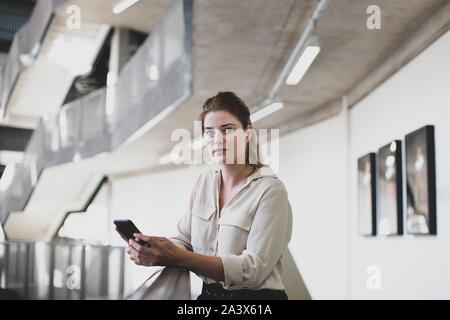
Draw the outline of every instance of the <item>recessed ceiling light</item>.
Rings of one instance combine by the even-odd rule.
[[[297,85],[301,80],[319,53],[321,49],[316,36],[311,36],[308,41],[308,45],[302,53],[299,58],[286,80],[286,84],[291,85]]]
[[[261,119],[266,117],[271,114],[283,108],[284,104],[280,102],[274,102],[258,111],[250,115],[252,116],[250,116],[252,123],[253,123]]]

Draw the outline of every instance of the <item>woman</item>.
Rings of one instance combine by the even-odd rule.
[[[188,211],[178,223],[178,235],[169,239],[135,234],[136,239],[130,240],[128,253],[135,264],[147,266],[176,266],[188,269],[200,276],[204,281],[202,293],[197,299],[287,299],[282,282],[282,255],[290,240],[292,231],[292,213],[286,190],[283,184],[270,169],[259,161],[256,139],[252,138],[252,128],[249,109],[241,99],[231,92],[219,92],[217,95],[206,100],[200,118],[202,125],[202,132],[210,155],[221,167],[217,170],[207,170],[200,175],[192,191]],[[148,242],[152,247],[144,247],[137,243],[138,238]]]

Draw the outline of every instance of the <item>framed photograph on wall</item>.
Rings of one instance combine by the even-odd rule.
[[[378,152],[378,199],[377,230],[379,235],[399,235],[403,234],[403,204],[402,171],[402,144],[400,140],[395,140],[380,148]]]
[[[406,222],[406,229],[409,234],[437,234],[436,213],[436,184],[434,126],[428,125],[405,135],[406,171],[406,195],[407,199]]]
[[[358,159],[358,206],[359,228],[359,235],[368,236],[372,236],[376,235],[376,158],[376,153],[370,153],[364,156],[363,156]]]

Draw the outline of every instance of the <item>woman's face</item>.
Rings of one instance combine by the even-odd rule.
[[[221,110],[207,113],[204,119],[204,135],[203,135],[210,157],[218,164],[245,164],[246,144],[249,142],[250,136],[249,137],[250,130],[244,130],[238,119],[230,113],[226,111]]]

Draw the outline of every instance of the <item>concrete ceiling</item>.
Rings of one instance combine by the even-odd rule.
[[[415,0],[401,1],[379,0],[375,1],[367,0],[340,0],[330,2],[317,27],[317,33],[322,50],[313,65],[299,85],[295,86],[283,86],[279,93],[283,100],[293,102],[280,112],[259,125],[280,127],[282,133],[288,132],[333,115],[341,110],[341,98],[348,93],[364,79],[371,76],[373,71],[389,60],[392,55],[411,35],[415,35],[434,14],[449,1],[443,0],[433,0],[429,1]],[[381,12],[381,30],[369,30],[366,25],[367,14],[366,10],[368,6],[374,4],[379,5]],[[322,119],[313,119],[314,110],[321,110]],[[374,88],[368,88],[366,94]],[[352,105],[358,101],[351,101]],[[402,65],[407,62],[402,60]],[[386,78],[391,74],[386,74]]]
[[[229,90],[234,91],[251,107],[261,101],[272,87],[298,40],[317,4],[317,0],[226,0],[195,0],[193,12],[193,95],[163,121],[136,141],[110,154],[84,160],[78,164],[90,169],[95,168],[109,174],[157,169],[160,156],[168,152],[177,142],[170,142],[170,134],[177,128],[193,129],[193,121],[197,119],[204,101],[219,91]],[[302,81],[296,86],[281,85],[278,95],[285,103],[285,108],[255,124],[257,128],[279,128],[281,135],[335,115],[341,110],[341,98],[363,79],[367,77],[395,51],[407,36],[413,34],[445,4],[447,0],[410,0],[399,1],[379,0],[375,2],[381,9],[381,30],[369,30],[366,25],[368,15],[365,9],[375,1],[332,0],[319,22],[316,30],[322,50]],[[152,11],[149,2],[147,10]],[[124,17],[122,23],[128,23]]]

